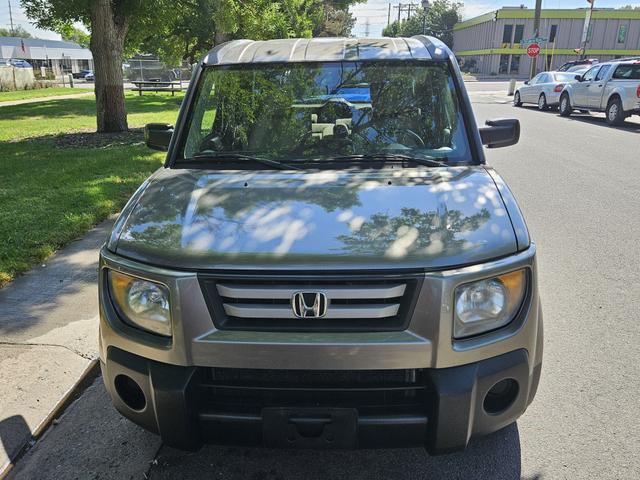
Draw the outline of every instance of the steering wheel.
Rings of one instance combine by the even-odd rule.
[[[406,128],[402,130],[402,134],[412,138],[416,145],[422,148],[426,148],[426,146],[423,140],[418,134],[411,130],[407,128]]]

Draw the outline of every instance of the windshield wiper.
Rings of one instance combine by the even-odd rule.
[[[232,152],[224,152],[202,151],[186,159],[185,163],[194,160],[237,160],[254,162],[274,168],[282,170],[300,170],[300,168],[277,161],[243,154]]]
[[[359,154],[329,157],[323,159],[321,160],[329,162],[334,161],[373,160],[388,161],[406,161],[430,167],[448,167],[451,166],[434,158],[420,157],[401,154],[374,153],[370,154]],[[321,161],[317,159],[316,163],[321,163]]]

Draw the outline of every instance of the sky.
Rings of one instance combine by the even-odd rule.
[[[367,0],[366,2],[353,6],[352,11],[357,20],[353,33],[357,36],[365,36],[368,21],[369,36],[380,36],[384,27],[387,23],[388,5],[392,4],[391,15],[392,19],[397,17],[397,10],[392,7],[399,4],[401,0]],[[529,8],[533,9],[535,5],[535,0],[469,0],[464,2],[463,18],[470,18],[499,8],[503,6],[515,6],[523,4]],[[14,24],[22,26],[35,36],[47,39],[60,39],[59,35],[54,32],[46,31],[37,29],[30,24],[19,4],[19,0],[11,0]],[[542,4],[543,8],[579,8],[588,6],[587,0],[543,0]],[[640,5],[640,0],[596,0],[596,7],[605,8],[615,8],[625,5]],[[9,0],[0,0],[0,27],[9,29]],[[404,0],[404,4],[412,2],[419,4],[421,0]]]

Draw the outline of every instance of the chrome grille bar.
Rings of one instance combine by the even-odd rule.
[[[365,319],[386,318],[395,316],[400,308],[400,304],[370,304],[366,305],[331,305],[323,319]],[[297,319],[290,305],[230,304],[223,304],[226,314],[234,317],[247,318],[282,319]]]
[[[317,291],[325,293],[328,299],[333,300],[338,300],[387,299],[401,297],[405,292],[406,284],[390,285],[350,286],[326,286],[318,285],[282,286],[256,285],[232,285],[218,284],[217,289],[220,296],[228,298],[239,299],[290,299],[295,292],[304,291]]]

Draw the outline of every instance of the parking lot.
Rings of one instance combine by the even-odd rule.
[[[160,445],[158,438],[141,430],[115,413],[98,378],[18,464],[9,478],[105,478],[200,479],[204,478],[269,480],[346,478],[425,479],[455,478],[556,479],[631,479],[640,477],[640,457],[638,450],[640,380],[637,357],[640,338],[640,250],[639,195],[636,188],[640,179],[640,117],[636,116],[617,129],[607,126],[603,114],[560,117],[556,111],[540,112],[533,106],[514,109],[506,95],[507,82],[474,82],[468,84],[479,125],[489,118],[517,117],[522,123],[521,143],[513,147],[487,152],[488,161],[504,176],[517,197],[538,248],[540,285],[545,317],[545,353],[542,378],[537,397],[519,423],[481,440],[474,441],[465,452],[429,458],[421,449],[369,451],[281,451],[207,446],[197,453],[183,453]]]

